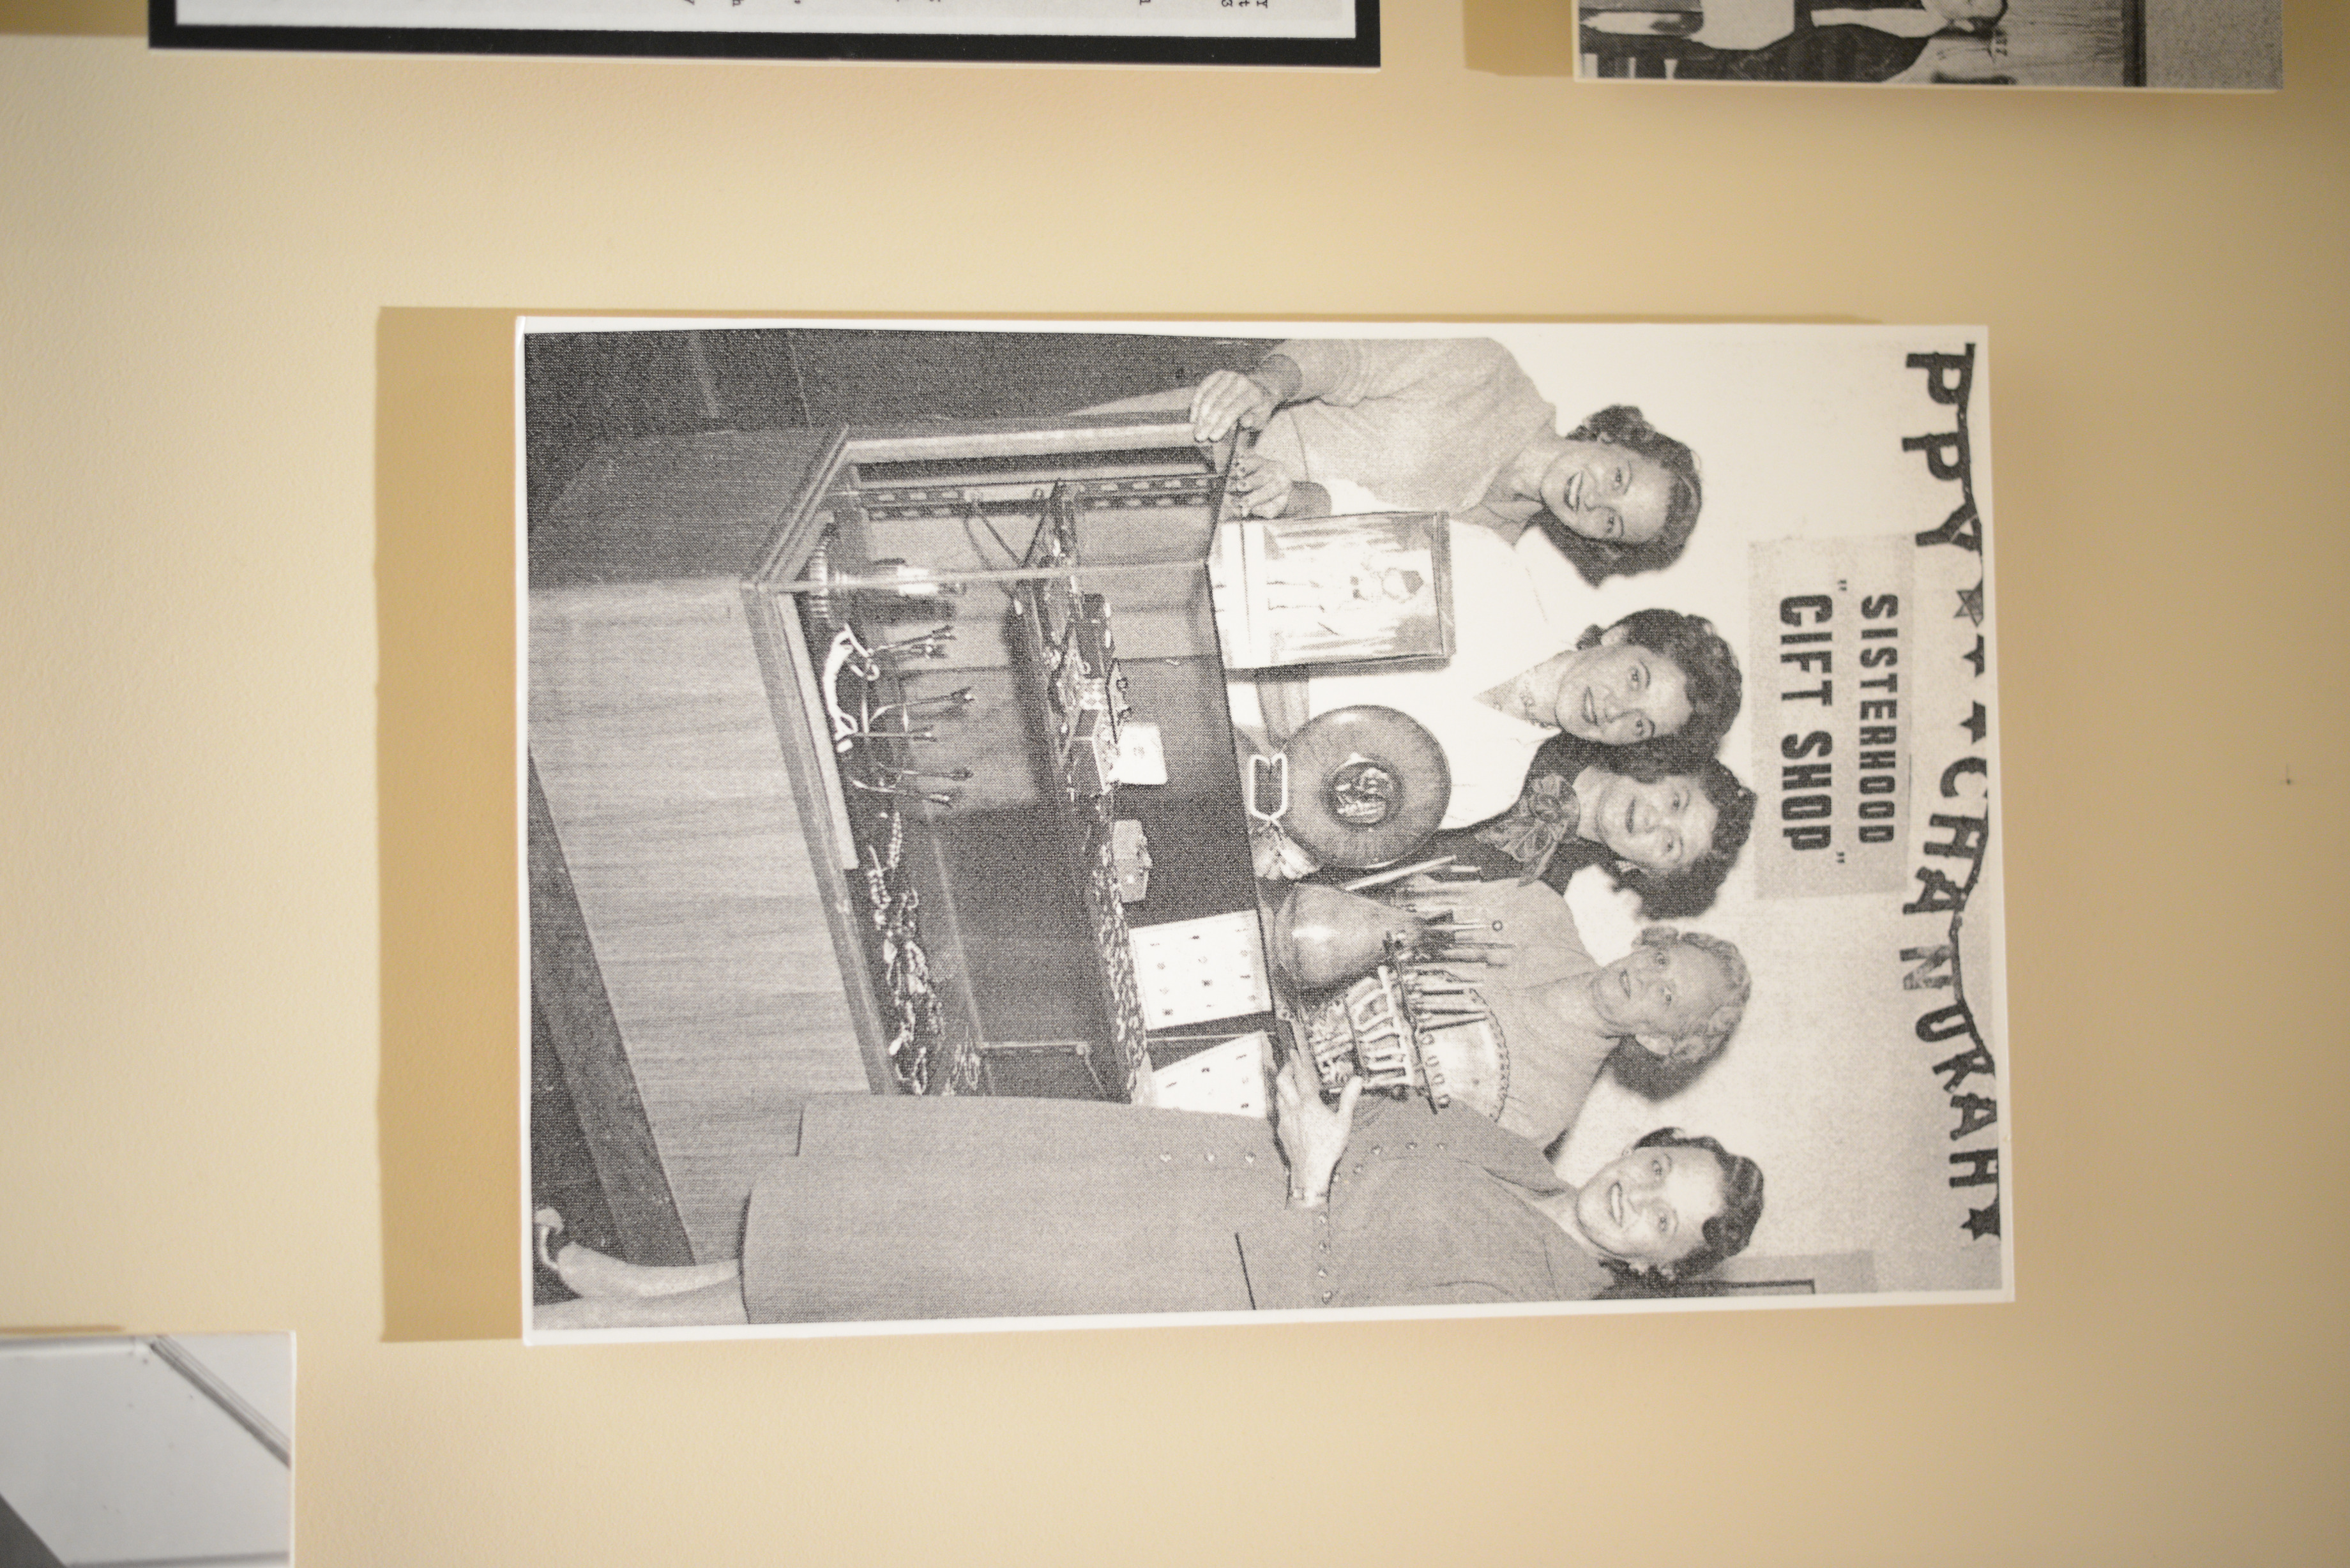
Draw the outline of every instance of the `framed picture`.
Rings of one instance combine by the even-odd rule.
[[[1578,77],[1698,82],[2274,89],[2282,87],[2282,0],[1575,0],[1579,34]]]
[[[265,1568],[292,1563],[296,1354],[291,1333],[0,1335],[0,1562],[28,1568],[68,1563],[236,1563]]]
[[[1264,1313],[1409,1316],[2009,1298],[2012,1278],[1987,341],[1979,328],[749,323],[546,318],[518,329],[521,714],[530,1179],[521,1208],[532,1341],[1246,1321]],[[1451,628],[1406,659],[1256,666],[1231,644],[1232,576],[1211,564],[1236,525],[1303,546],[1266,602],[1354,603],[1376,576],[1374,622],[1443,587]]]
[[[1419,660],[1442,662],[1451,653],[1454,615],[1449,566],[1449,528],[1440,514],[1377,514],[1368,515],[1235,520],[1220,523],[1210,557],[1210,578],[1222,659],[1227,670]]]
[[[151,0],[150,39],[154,47],[379,52],[902,61],[1375,67],[1379,64],[1378,0]]]

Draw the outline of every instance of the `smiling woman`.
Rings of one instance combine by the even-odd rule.
[[[1673,501],[1675,480],[1659,463],[1638,453],[1596,441],[1565,441],[1547,453],[1548,460],[1534,483],[1550,514],[1584,538],[1633,545],[1652,542],[1662,533]]]
[[[1628,763],[1635,759],[1668,769],[1692,766],[1713,755],[1742,704],[1742,675],[1735,655],[1707,618],[1659,607],[1635,611],[1606,628],[1587,628],[1575,648],[1484,695],[1489,704],[1567,734],[1619,749]]]
[[[1643,914],[1654,919],[1695,915],[1710,907],[1751,833],[1755,794],[1715,757],[1690,765],[1561,734],[1543,743],[1515,804],[1493,821],[1467,830],[1440,834],[1429,847],[1491,875],[1536,877],[1561,891],[1582,867],[1599,864],[1619,884],[1638,893]]]
[[[1679,872],[1713,846],[1721,812],[1696,777],[1685,774],[1646,782],[1593,764],[1578,775],[1576,792],[1581,813],[1577,830],[1584,838],[1602,843],[1627,862],[1660,873]]]
[[[1764,1176],[1756,1161],[1731,1154],[1715,1139],[1668,1127],[1653,1131],[1570,1193],[1539,1204],[1583,1245],[1622,1272],[1673,1282],[1702,1273],[1744,1248],[1761,1215]]]
[[[1719,1052],[1742,1016],[1752,985],[1741,952],[1732,943],[1701,933],[1653,925],[1642,928],[1632,952],[1605,968],[1590,985],[1591,1002],[1603,1026],[1615,1034],[1631,1039],[1652,1056],[1692,1066]]]
[[[1762,1171],[1711,1140],[1661,1128],[1578,1189],[1559,1179],[1535,1147],[1471,1112],[1346,1093],[1334,1106],[1319,1098],[1312,1066],[1301,1055],[1278,1078],[1278,1132],[1260,1120],[1106,1104],[999,1098],[819,1097],[806,1109],[797,1156],[779,1161],[752,1193],[739,1258],[680,1268],[637,1267],[562,1241],[560,1215],[539,1215],[539,1261],[580,1296],[536,1309],[539,1331],[696,1324],[839,1322],[1590,1300],[1633,1280],[1680,1281],[1743,1248],[1762,1210]]]
[[[1687,676],[1674,660],[1627,641],[1624,629],[1617,626],[1603,633],[1599,642],[1566,651],[1493,688],[1483,698],[1489,704],[1532,722],[1609,745],[1631,744],[1682,730],[1692,712]]]
[[[1340,482],[1367,492],[1383,507],[1440,511],[1514,540],[1530,525],[1540,525],[1589,581],[1666,566],[1678,557],[1697,519],[1702,498],[1695,455],[1687,445],[1654,430],[1637,408],[1604,408],[1564,437],[1555,431],[1555,412],[1507,350],[1488,338],[1294,340],[1283,344],[1250,372],[1217,371],[1203,379],[1190,399],[1196,439],[1217,441],[1240,426],[1263,432],[1237,475],[1248,512],[1253,515],[1306,514],[1328,509],[1327,485]]]
[[[1618,405],[1601,410],[1563,438],[1550,470],[1574,481],[1573,490],[1540,488],[1545,509],[1534,519],[1589,584],[1596,586],[1608,576],[1658,569],[1678,559],[1696,523],[1703,496],[1695,453],[1684,443],[1652,428],[1638,409]]]

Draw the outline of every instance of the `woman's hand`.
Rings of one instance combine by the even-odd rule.
[[[1319,870],[1319,862],[1275,823],[1258,821],[1252,823],[1250,832],[1253,874],[1258,881],[1282,883],[1297,881]]]
[[[1304,1053],[1294,1053],[1275,1079],[1276,1135],[1290,1166],[1290,1204],[1294,1208],[1318,1209],[1326,1203],[1331,1183],[1350,1137],[1353,1116],[1363,1088],[1362,1078],[1349,1079],[1335,1109],[1322,1103],[1317,1075]]]
[[[1279,405],[1276,391],[1253,377],[1231,370],[1215,370],[1204,377],[1194,392],[1191,409],[1196,441],[1206,442],[1221,440],[1239,425],[1261,431]]]
[[[1233,464],[1227,493],[1238,503],[1235,509],[1241,516],[1270,517],[1283,514],[1289,504],[1294,486],[1293,479],[1277,462],[1254,452],[1243,453]]]

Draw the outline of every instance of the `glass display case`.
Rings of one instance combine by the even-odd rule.
[[[1076,1096],[1156,1103],[1158,1072],[1198,1052],[1271,1026],[1273,1005],[1206,566],[1222,489],[1222,454],[1196,445],[1181,415],[1147,415],[846,430],[811,467],[743,589],[869,1079],[882,1091]]]

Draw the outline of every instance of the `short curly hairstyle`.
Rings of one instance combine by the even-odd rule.
[[[1627,642],[1672,660],[1683,676],[1691,715],[1676,732],[1614,749],[1627,760],[1670,772],[1692,771],[1714,754],[1742,706],[1742,671],[1733,650],[1707,618],[1669,609],[1649,607],[1628,614],[1607,628],[1588,627],[1577,642],[1578,649],[1596,647],[1607,632],[1622,629]]]
[[[1751,834],[1756,796],[1717,758],[1691,767],[1644,753],[1646,747],[1608,747],[1564,732],[1550,736],[1536,752],[1513,814],[1540,798],[1554,779],[1570,788],[1586,767],[1596,767],[1645,784],[1673,777],[1689,778],[1715,805],[1718,820],[1708,853],[1676,872],[1663,873],[1622,862],[1602,845],[1567,835],[1540,870],[1541,879],[1563,893],[1571,877],[1584,867],[1597,865],[1620,887],[1637,894],[1642,917],[1650,920],[1690,918],[1708,909]],[[1492,876],[1529,875],[1526,863],[1500,851],[1490,835],[1494,824],[1441,833],[1432,841],[1438,848]]]
[[[1711,1271],[1746,1248],[1763,1209],[1764,1174],[1754,1159],[1731,1154],[1714,1137],[1685,1133],[1676,1127],[1656,1129],[1638,1140],[1635,1147],[1692,1147],[1706,1150],[1717,1160],[1721,1173],[1724,1202],[1721,1212],[1705,1220],[1699,1247],[1672,1263],[1646,1268],[1604,1259],[1620,1275],[1677,1282]]]
[[[1670,1056],[1658,1056],[1632,1040],[1625,1040],[1609,1058],[1611,1071],[1619,1081],[1649,1099],[1662,1099],[1685,1088],[1723,1049],[1741,1022],[1752,991],[1752,975],[1736,944],[1711,935],[1664,925],[1644,926],[1637,940],[1639,946],[1685,945],[1713,957],[1721,967],[1731,995],[1702,1031],[1679,1040]]]
[[[1696,455],[1687,444],[1655,430],[1637,407],[1613,404],[1596,412],[1566,434],[1568,440],[1604,442],[1621,446],[1658,463],[1674,480],[1673,493],[1662,527],[1654,540],[1633,543],[1593,539],[1577,533],[1547,511],[1538,515],[1544,532],[1590,585],[1596,586],[1608,576],[1659,569],[1679,558],[1696,523],[1703,501]]]
[[[1713,904],[1722,882],[1751,835],[1756,795],[1717,757],[1694,769],[1672,771],[1691,778],[1717,809],[1717,822],[1709,851],[1680,869],[1665,874],[1637,866],[1624,866],[1616,873],[1618,883],[1638,894],[1643,914],[1651,919],[1682,919],[1702,913]]]

